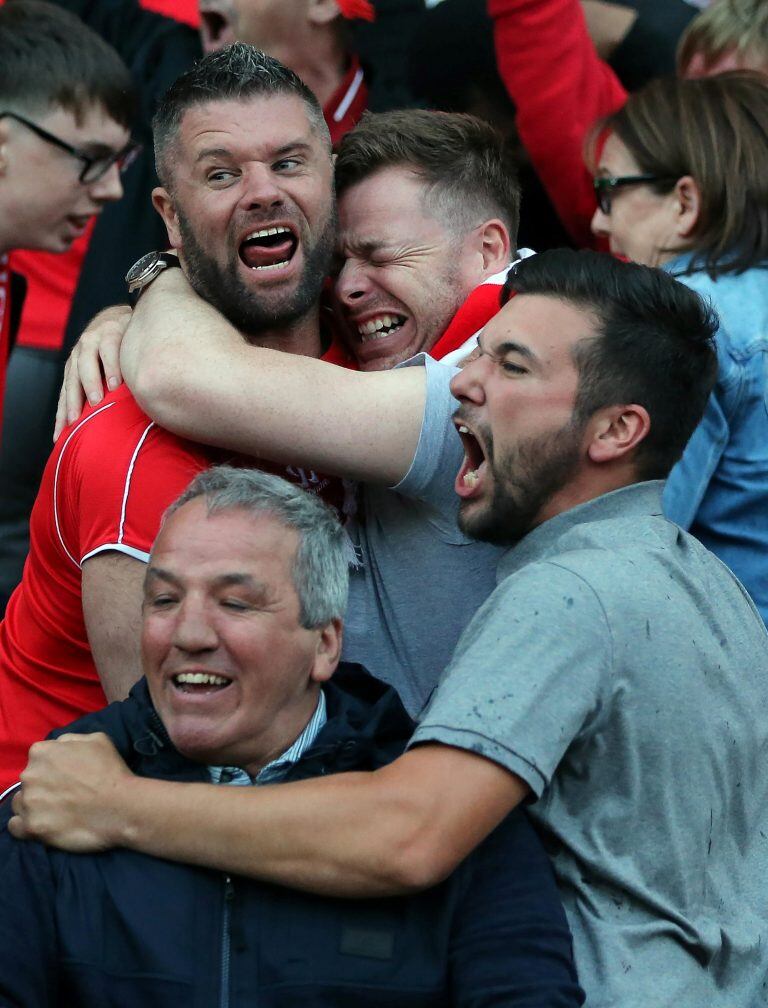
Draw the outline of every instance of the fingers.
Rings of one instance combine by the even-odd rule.
[[[75,852],[102,850],[119,842],[122,837],[121,820],[110,807],[110,799],[124,795],[126,780],[133,780],[132,774],[116,751],[110,739],[102,733],[82,735],[68,733],[56,739],[35,743],[29,750],[28,764],[21,775],[22,788],[13,798],[9,830],[17,839],[35,839],[57,847]]]
[[[20,788],[13,797],[11,804],[13,815],[9,820],[7,827],[9,832],[17,839],[23,840],[30,839],[31,835],[25,824],[23,816],[25,811],[22,791]]]
[[[104,394],[104,382],[108,390],[114,390],[122,383],[122,374],[119,362],[120,345],[132,313],[127,305],[119,305],[103,310],[91,321],[70,355],[65,367],[63,384],[57,408],[54,436],[55,441],[65,426],[74,422],[79,418],[86,400],[94,406],[101,402]]]
[[[105,377],[108,390],[113,392],[123,381],[119,360],[120,348],[125,329],[130,318],[129,314],[125,325],[117,332],[111,334],[109,339],[105,338],[99,348],[102,369]]]
[[[63,382],[59,394],[56,411],[53,438],[54,443],[57,441],[60,435],[69,422],[68,417],[67,392],[69,371],[71,367],[71,355],[65,365],[63,376]]]

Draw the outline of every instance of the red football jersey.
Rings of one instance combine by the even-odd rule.
[[[181,440],[156,426],[140,409],[124,385],[63,432],[47,465],[30,521],[31,546],[22,581],[9,600],[5,617],[0,626],[0,791],[19,777],[30,743],[45,737],[49,731],[107,703],[91,655],[82,612],[81,562],[104,550],[116,550],[146,562],[164,510],[199,471],[211,463],[204,448]]]
[[[82,611],[81,570],[83,562],[101,552],[118,551],[146,563],[164,511],[200,471],[219,461],[258,466],[315,492],[342,513],[347,492],[342,481],[310,470],[240,458],[178,438],[149,420],[124,384],[62,433],[47,464],[30,520],[30,548],[21,583],[10,598],[4,619],[0,624],[0,793],[17,780],[32,743],[44,738],[53,729],[104,706],[106,701],[91,654]]]

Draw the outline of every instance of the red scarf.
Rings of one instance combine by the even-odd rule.
[[[445,331],[429,351],[429,355],[438,361],[461,347],[475,334],[499,311],[502,285],[497,283],[485,282],[474,289],[455,314]]]
[[[457,311],[445,331],[428,352],[433,359],[439,360],[460,348],[472,338],[500,309],[502,283],[495,279],[481,284],[471,292]],[[323,356],[322,360],[353,370],[357,370],[357,365],[338,337],[333,336],[331,345]]]
[[[360,19],[372,22],[375,20],[375,12],[372,3],[368,0],[337,0],[337,5],[343,17],[350,19]]]

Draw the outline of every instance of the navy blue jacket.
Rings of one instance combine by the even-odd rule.
[[[6,801],[0,820],[0,1005],[18,1008],[204,1008],[254,1006],[261,1008],[408,1008],[506,1006],[564,1008],[583,1003],[571,956],[570,937],[548,860],[523,813],[513,813],[444,884],[416,896],[359,901],[330,899],[120,849],[96,855],[72,855],[12,838],[5,827],[10,814]],[[306,778],[333,772],[375,769],[400,754],[413,727],[394,692],[354,667],[346,668],[326,688],[328,720],[316,741],[286,779]],[[207,780],[207,769],[182,757],[172,746],[142,680],[127,699],[75,723],[77,732],[106,731],[138,775],[178,781]]]

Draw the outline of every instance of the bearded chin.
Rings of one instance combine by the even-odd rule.
[[[540,516],[548,503],[572,478],[579,465],[582,428],[571,421],[557,431],[531,438],[516,447],[513,453],[496,464],[490,460],[493,476],[493,494],[490,502],[484,509],[470,501],[463,501],[459,511],[458,524],[462,531],[471,538],[508,548],[513,546],[541,522]]]
[[[238,272],[239,261],[236,254],[223,270],[198,241],[188,220],[179,213],[178,221],[184,259],[189,282],[198,295],[215,308],[246,338],[257,339],[262,333],[277,328],[285,328],[305,317],[317,304],[325,278],[328,274],[335,240],[335,221],[332,216],[313,247],[307,251],[304,267],[297,287],[289,294],[272,298],[251,290],[241,281]]]

